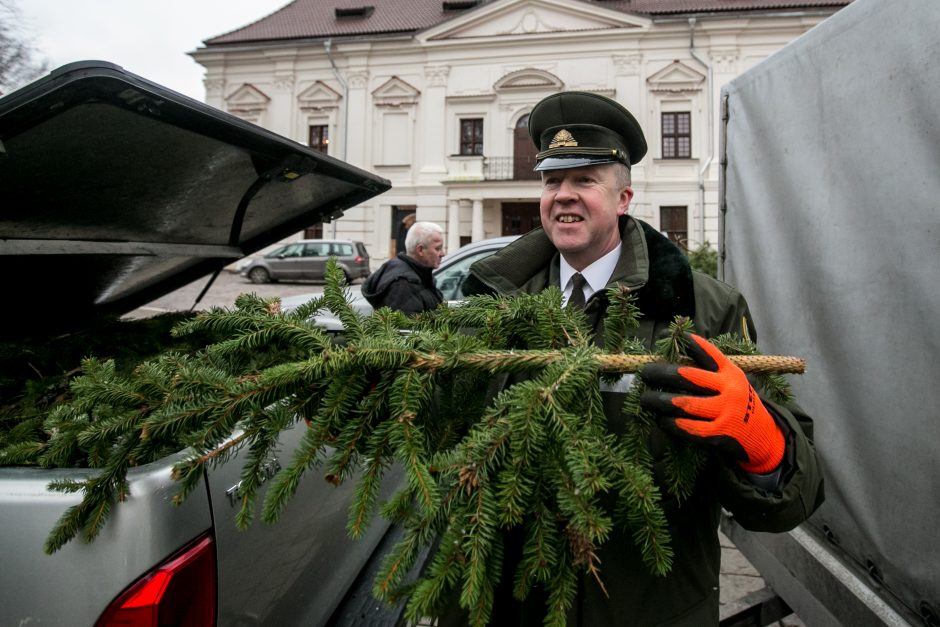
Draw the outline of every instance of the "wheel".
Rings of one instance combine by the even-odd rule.
[[[265,268],[261,267],[256,267],[249,271],[248,276],[252,283],[260,284],[262,283],[266,283],[270,281],[270,274]]]

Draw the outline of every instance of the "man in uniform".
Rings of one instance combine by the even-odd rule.
[[[509,295],[538,292],[552,285],[561,288],[567,305],[581,307],[594,330],[594,342],[603,347],[608,287],[622,285],[631,288],[642,315],[636,334],[650,350],[677,315],[692,319],[696,335],[688,338],[695,367],[649,366],[640,375],[649,387],[642,400],[644,407],[656,413],[659,422],[649,441],[657,480],[661,482],[663,438],[680,436],[717,452],[701,471],[692,495],[680,503],[666,489],[661,489],[674,551],[674,564],[666,577],[651,575],[628,531],[618,528],[597,552],[607,595],[588,573],[582,576],[567,624],[596,627],[615,625],[715,625],[718,621],[719,542],[717,531],[722,506],[748,529],[771,532],[787,531],[806,519],[823,501],[822,479],[812,440],[812,422],[796,405],[782,406],[758,397],[745,375],[706,339],[727,332],[757,338],[744,297],[731,286],[691,270],[685,254],[651,226],[627,214],[633,194],[629,168],[643,158],[647,149],[643,133],[635,118],[617,102],[593,93],[563,92],[546,97],[534,107],[529,118],[529,134],[539,150],[536,169],[542,174],[540,213],[542,225],[495,254],[472,265],[470,279],[477,291]],[[544,595],[535,589],[523,603],[512,598],[513,573],[520,558],[507,541],[502,576],[493,606],[493,621],[507,625],[541,625],[545,612]],[[601,384],[610,429],[618,434],[625,428],[621,405],[628,386]],[[451,608],[438,624],[459,624],[465,619]]]

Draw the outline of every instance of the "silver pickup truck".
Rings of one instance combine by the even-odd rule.
[[[340,216],[342,211],[390,188],[389,182],[154,84],[105,62],[82,62],[63,67],[0,100],[0,270],[5,279],[0,334],[54,339],[80,329],[103,317],[122,314],[223,267],[312,224]],[[0,466],[0,626],[51,625],[328,625],[388,529],[384,521],[375,521],[364,539],[352,542],[344,532],[353,481],[338,488],[313,476],[304,482],[276,525],[257,522],[246,531],[235,530],[233,498],[241,467],[237,458],[205,474],[202,485],[179,508],[170,503],[176,488],[169,472],[182,453],[131,470],[129,499],[119,504],[96,541],[74,540],[50,556],[42,549],[47,536],[63,512],[81,497],[48,490],[49,481],[87,477],[91,470]],[[272,475],[290,455],[303,426],[284,434],[280,454],[267,462]]]

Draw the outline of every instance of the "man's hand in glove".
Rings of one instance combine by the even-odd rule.
[[[782,432],[761,402],[742,370],[735,365],[718,349],[702,337],[691,334],[688,355],[698,367],[656,363],[645,366],[639,374],[648,387],[641,397],[641,404],[644,409],[657,413],[662,427],[683,437],[701,440],[715,446],[738,461],[744,471],[755,474],[766,474],[775,470],[780,463],[784,454],[785,442]]]

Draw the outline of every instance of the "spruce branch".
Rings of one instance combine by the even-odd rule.
[[[563,625],[580,575],[586,573],[605,591],[604,570],[597,553],[616,529],[630,532],[650,572],[665,576],[673,560],[668,520],[662,506],[664,490],[680,503],[690,495],[708,458],[700,448],[666,439],[661,469],[654,470],[649,441],[660,435],[653,417],[638,406],[643,384],[638,379],[622,404],[623,434],[610,432],[598,381],[633,372],[656,360],[682,362],[690,320],[677,320],[651,355],[634,336],[639,314],[628,288],[610,288],[604,351],[594,345],[582,311],[562,309],[560,289],[510,298],[481,296],[413,318],[383,308],[364,319],[351,308],[338,265],[330,261],[324,294],[293,311],[283,311],[278,300],[242,294],[232,310],[214,309],[177,324],[173,336],[212,338],[197,350],[163,354],[119,373],[113,361],[88,359],[71,387],[72,400],[52,413],[45,425],[47,440],[3,448],[0,460],[35,452],[36,463],[74,465],[77,457],[94,470],[87,479],[55,484],[53,490],[82,493],[82,502],[65,512],[45,545],[52,552],[76,536],[93,539],[128,490],[127,469],[189,447],[190,455],[173,467],[180,503],[201,482],[206,468],[239,459],[242,467],[236,525],[252,525],[260,498],[262,522],[276,522],[308,472],[316,469],[329,483],[356,482],[346,524],[350,536],[361,537],[376,512],[403,528],[403,537],[386,558],[372,588],[376,597],[393,603],[406,598],[406,616],[415,621],[456,600],[475,625],[490,622],[494,591],[504,575],[504,533],[521,537],[522,558],[511,572],[514,597],[524,600],[535,585],[547,590],[546,623]],[[758,355],[752,344],[724,335],[714,342],[778,401],[789,392],[781,373],[803,371],[801,359]],[[261,486],[286,429],[303,429],[299,444],[265,489]],[[310,316],[326,308],[345,324],[344,343],[338,343],[310,322]],[[391,475],[404,477],[390,501],[378,503],[381,483]],[[431,551],[430,562],[415,581],[410,573],[422,551]]]
[[[530,590],[536,583],[544,585],[548,583],[554,575],[557,566],[556,553],[549,548],[560,545],[560,537],[555,514],[547,509],[542,500],[538,500],[529,517],[524,523],[525,536],[521,562],[515,574],[513,593],[514,598],[521,601],[527,598]]]

